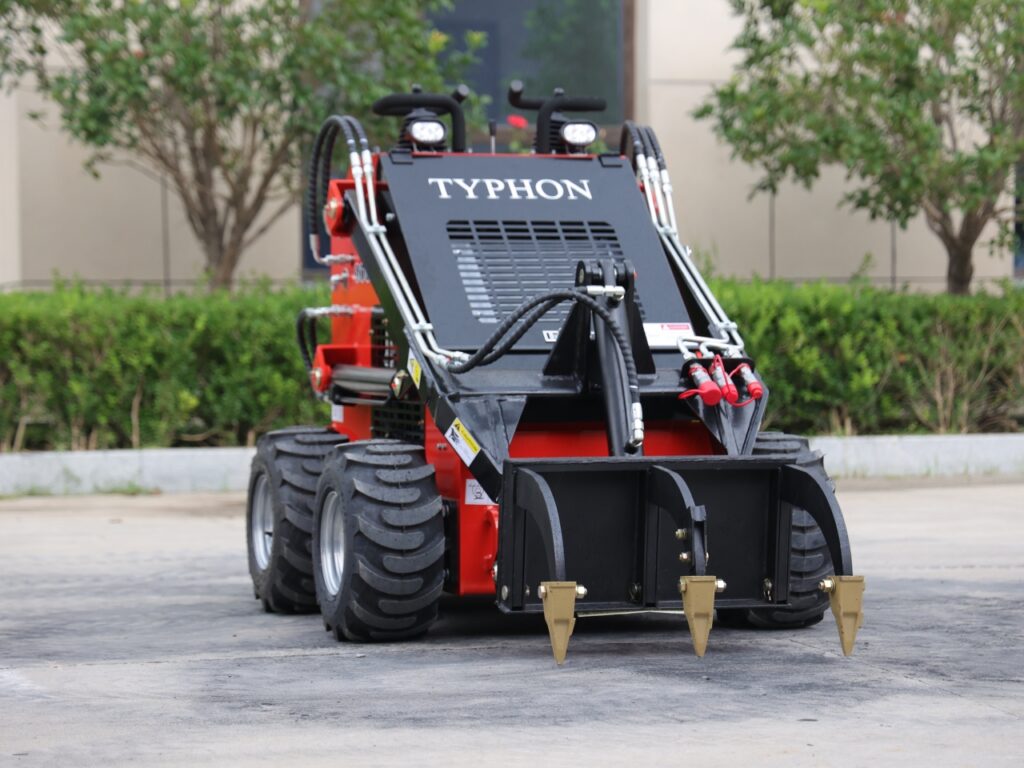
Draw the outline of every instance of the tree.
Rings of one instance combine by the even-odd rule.
[[[843,166],[854,186],[843,201],[876,217],[894,220],[904,226],[921,211],[948,254],[947,286],[950,293],[968,293],[973,273],[972,253],[986,225],[997,222],[1003,242],[1010,242],[1014,218],[1013,167],[1024,155],[1024,2],[1010,0],[730,0],[744,27],[732,46],[743,55],[734,75],[698,111],[697,116],[713,118],[717,132],[733,147],[735,155],[765,170],[757,189],[775,191],[782,180],[789,177],[809,187],[825,165]]]
[[[299,192],[303,152],[322,119],[335,110],[366,116],[375,97],[419,83],[428,89],[442,87],[444,74],[437,58],[449,41],[426,23],[424,13],[446,0],[181,0],[163,3],[140,0],[0,0],[0,74],[9,82],[31,74],[38,89],[59,108],[63,129],[92,149],[89,168],[120,154],[166,175],[181,201],[191,228],[202,245],[212,287],[229,286],[243,252],[293,206]],[[465,63],[465,54],[446,57],[451,69]],[[479,35],[466,44],[482,44]]]

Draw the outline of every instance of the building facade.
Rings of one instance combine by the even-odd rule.
[[[655,127],[669,163],[676,192],[677,214],[684,237],[717,275],[846,281],[856,274],[879,284],[941,291],[945,285],[945,252],[920,218],[904,230],[837,205],[845,189],[842,171],[827,171],[811,191],[788,185],[775,196],[750,196],[758,171],[730,158],[730,149],[715,138],[709,122],[696,122],[692,113],[716,85],[726,79],[737,61],[728,48],[739,27],[726,0],[603,0],[602,27],[593,29],[593,57],[575,56],[576,66],[555,70],[569,72],[566,86],[592,89],[605,82],[608,95],[616,122],[625,114]],[[82,168],[88,152],[60,132],[57,112],[29,88],[0,96],[0,290],[46,287],[57,277],[105,284],[154,285],[172,288],[193,284],[202,277],[204,256],[171,189],[156,175],[127,163],[103,166],[98,181]],[[472,79],[492,95],[491,116],[500,121],[508,114],[503,92],[512,78],[545,83],[543,55],[537,56],[540,0],[509,3],[498,0],[460,0],[453,11],[434,20],[450,33],[479,28],[489,32],[490,45]],[[298,205],[244,255],[237,277],[297,280],[302,273],[303,243]],[[981,243],[974,254],[978,285],[1013,276],[1013,254]],[[39,110],[50,113],[41,123],[30,116]],[[610,146],[619,137],[608,132]]]

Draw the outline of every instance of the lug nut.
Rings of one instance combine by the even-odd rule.
[[[502,586],[501,591],[501,597],[504,601],[508,598],[509,594],[509,589],[507,585],[504,586]]]
[[[820,591],[828,593],[832,593],[835,589],[835,580],[832,578],[825,578],[820,581],[818,587]]]
[[[538,596],[543,599],[547,596],[547,591],[546,586],[542,584],[538,588]]]
[[[585,586],[581,585],[576,585],[576,591],[577,597],[582,598],[586,598],[588,591]]]
[[[688,533],[686,529],[680,528],[675,531],[675,537],[679,540],[686,540]]]
[[[681,563],[688,564],[691,560],[691,556],[689,552],[683,552],[678,556]]]
[[[716,579],[716,593],[720,593],[726,590],[727,584],[724,580],[720,579]]]

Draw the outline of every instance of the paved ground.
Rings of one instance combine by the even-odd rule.
[[[252,598],[245,562],[240,496],[104,497],[0,500],[0,765],[298,765],[663,764],[1020,766],[1024,759],[1024,482],[903,488],[888,484],[840,486],[858,570],[868,576],[867,618],[855,657],[843,659],[831,620],[807,631],[775,633],[714,629],[706,658],[692,656],[684,623],[675,617],[580,620],[565,668],[553,666],[542,620],[503,621],[487,606],[453,609],[424,642],[387,646],[339,645],[321,629],[319,618],[266,616]]]

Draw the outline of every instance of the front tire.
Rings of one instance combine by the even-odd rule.
[[[326,628],[339,640],[382,641],[405,639],[425,634],[438,615],[438,605],[443,588],[445,544],[441,498],[436,489],[433,466],[425,463],[422,447],[389,440],[369,440],[340,447],[327,459],[317,490],[313,532],[313,572],[317,597]]]
[[[326,454],[348,439],[331,430],[313,427],[296,427],[270,432],[259,439],[252,466],[247,504],[247,536],[249,568],[256,598],[261,600],[266,611],[284,613],[307,613],[317,610],[310,546],[316,485]]]
[[[790,542],[789,607],[783,608],[718,610],[719,622],[726,626],[772,629],[795,629],[815,625],[821,621],[828,606],[828,597],[817,588],[820,580],[834,572],[824,535],[807,510],[793,507]],[[766,432],[759,434],[753,450],[754,455],[790,455],[793,463],[819,473],[827,479],[821,454],[811,450],[807,438],[777,432]]]

